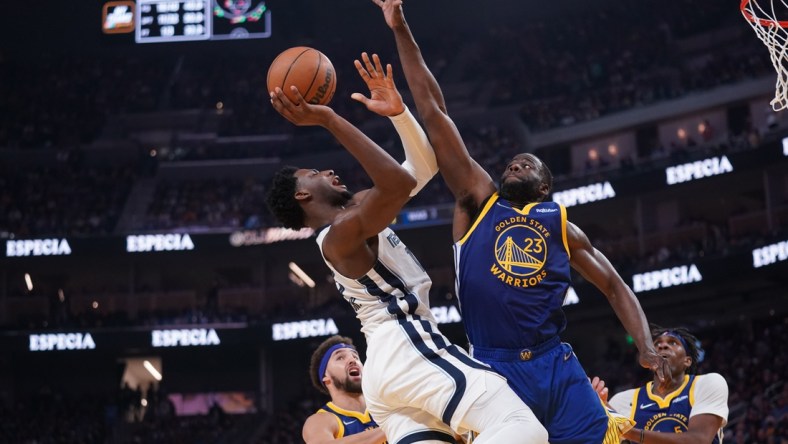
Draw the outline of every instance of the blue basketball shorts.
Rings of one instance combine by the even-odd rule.
[[[537,418],[548,430],[550,444],[602,443],[605,439],[609,422],[608,415],[597,394],[593,389],[583,369],[569,344],[560,342],[560,338],[556,337],[538,346],[520,349],[496,349],[473,347],[473,357],[489,365],[497,372],[508,379],[508,383],[520,397],[533,411]]]

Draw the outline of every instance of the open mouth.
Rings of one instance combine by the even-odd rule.
[[[332,181],[332,185],[335,186],[344,186],[341,181],[339,177],[340,176],[334,176],[334,178]]]
[[[356,368],[351,368],[348,373],[349,375],[353,377],[357,377],[361,375],[360,369]]]

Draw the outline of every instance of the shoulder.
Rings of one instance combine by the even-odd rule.
[[[724,378],[716,372],[697,376],[694,385],[694,390],[690,396],[692,400],[692,410],[690,414],[691,417],[703,414],[709,414],[722,418],[722,427],[726,424],[729,411],[728,404],[728,387]]]
[[[709,374],[696,375],[695,390],[713,391],[717,392],[723,390],[727,393],[728,387],[727,383],[723,376],[717,373],[707,373]]]
[[[611,398],[609,402],[610,406],[615,410],[620,413],[624,414],[628,414],[632,408],[632,402],[634,394],[637,389],[630,389],[618,393]]]
[[[337,422],[339,419],[337,415],[332,412],[322,409],[306,418],[303,428],[305,430],[330,430],[332,433],[337,430]]]
[[[334,414],[322,409],[307,418],[302,428],[302,437],[304,441],[308,443],[313,442],[323,442],[337,437],[339,430],[338,417]]]

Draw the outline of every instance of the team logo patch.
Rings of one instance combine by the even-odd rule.
[[[538,221],[522,216],[517,216],[503,220],[496,225],[495,230],[499,233],[495,243],[495,262],[489,270],[506,284],[518,287],[529,287],[537,285],[547,275],[544,267],[547,257],[547,239],[550,235],[549,231]]]
[[[495,253],[497,263],[503,269],[516,276],[530,276],[543,268],[547,255],[547,244],[543,236],[535,229],[529,226],[519,224],[510,226],[502,231],[496,240]]]
[[[688,429],[688,418],[684,415],[680,413],[669,413],[661,412],[656,414],[646,422],[644,429],[647,430],[671,433],[685,433]]]

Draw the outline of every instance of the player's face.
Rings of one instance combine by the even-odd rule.
[[[299,169],[294,174],[298,181],[297,190],[307,191],[312,198],[320,201],[324,201],[336,206],[340,206],[346,204],[352,197],[352,193],[348,191],[347,186],[342,183],[340,177],[335,174],[333,170],[327,170],[319,171],[315,169]]]
[[[350,393],[362,393],[361,383],[362,379],[363,366],[356,351],[349,348],[342,348],[333,352],[326,369],[326,375],[331,379],[331,383],[338,389]]]
[[[542,161],[532,154],[521,154],[516,156],[509,162],[500,179],[500,196],[505,199],[516,202],[534,202],[541,201],[547,193],[547,186],[543,183],[542,170]]]
[[[691,358],[687,356],[687,353],[680,341],[676,337],[669,335],[659,335],[654,341],[655,348],[658,354],[668,361],[669,366],[673,375],[683,374],[691,364]]]

